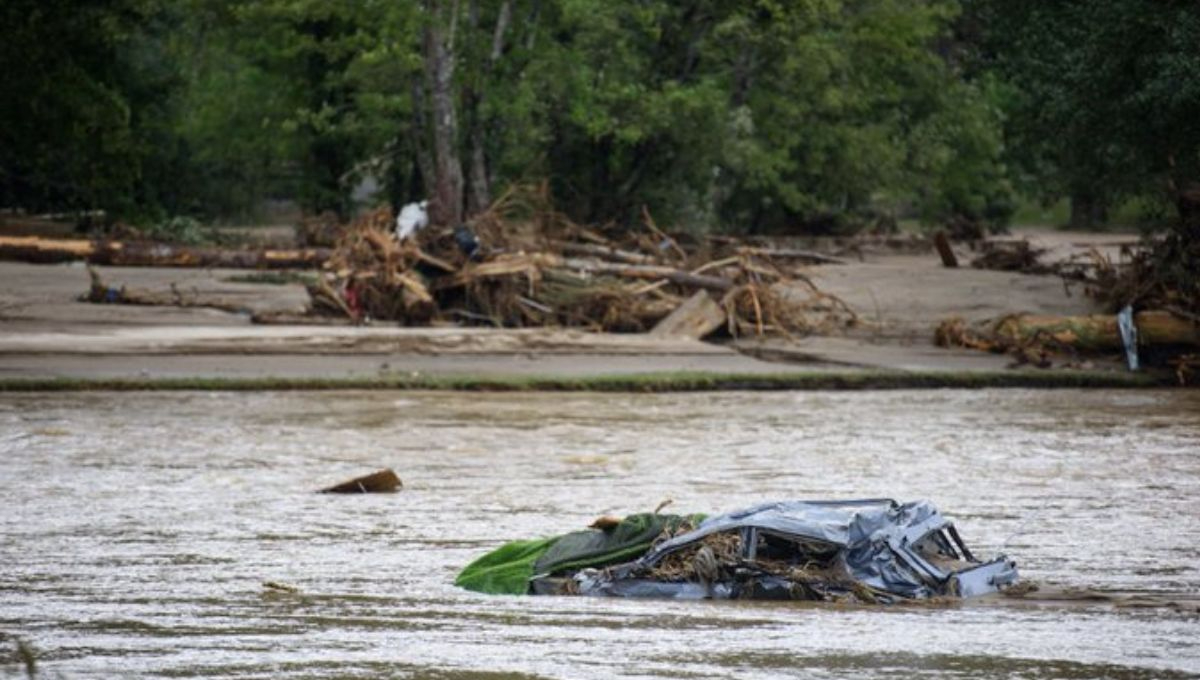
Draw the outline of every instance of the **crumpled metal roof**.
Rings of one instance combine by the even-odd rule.
[[[653,562],[655,554],[665,554],[712,534],[737,529],[753,527],[784,535],[797,536],[845,547],[861,541],[878,531],[893,532],[916,521],[922,523],[926,519],[939,513],[928,501],[919,501],[901,506],[891,499],[869,499],[850,501],[776,501],[708,518],[696,529],[661,544],[643,559]]]
[[[846,501],[782,501],[767,503],[709,518],[694,530],[661,543],[632,564],[605,574],[590,575],[582,581],[582,592],[590,594],[690,597],[707,592],[709,596],[733,596],[734,589],[726,586],[699,590],[695,584],[675,583],[650,583],[633,576],[646,571],[672,552],[686,548],[714,533],[737,531],[748,537],[753,532],[763,532],[789,539],[822,543],[837,551],[844,575],[876,591],[906,598],[923,598],[942,595],[966,597],[994,592],[1017,579],[1016,564],[1001,555],[985,563],[976,561],[959,537],[953,525],[927,500],[901,504],[887,498]],[[916,545],[928,537],[934,537],[955,559],[935,561]],[[743,543],[754,546],[754,539]]]

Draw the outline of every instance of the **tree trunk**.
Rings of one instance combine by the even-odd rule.
[[[419,172],[422,188],[425,193],[419,194],[414,194],[404,197],[406,202],[416,196],[418,201],[422,197],[426,197],[436,184],[435,163],[429,145],[427,118],[424,114],[427,104],[425,88],[419,77],[414,77],[412,82],[413,118],[411,140],[416,156],[416,165]],[[399,203],[395,208],[399,211]]]
[[[434,180],[429,208],[430,223],[441,225],[457,225],[462,220],[463,186],[462,166],[457,149],[458,129],[452,84],[454,76],[453,28],[447,38],[441,24],[444,14],[440,0],[427,0],[426,7],[429,16],[424,35],[425,72],[429,91],[434,143]],[[457,3],[453,4],[451,14],[457,13]]]
[[[1075,229],[1090,229],[1105,225],[1108,219],[1108,210],[1107,201],[1093,190],[1075,190],[1071,196],[1071,210],[1069,226]]]
[[[1184,182],[1176,196],[1176,205],[1180,222],[1180,236],[1189,244],[1200,244],[1200,181]]]
[[[491,203],[490,182],[485,149],[486,138],[482,108],[486,89],[486,85],[478,91],[468,91],[464,98],[469,108],[469,125],[470,163],[468,177],[467,214],[476,214],[487,209]],[[484,72],[484,80],[492,72],[503,53],[506,34],[511,20],[511,0],[506,0],[500,6],[492,36],[491,48]],[[472,23],[477,23],[479,17],[473,16]]]
[[[1006,318],[996,326],[994,336],[1017,343],[1036,341],[1040,339],[1051,340],[1082,351],[1116,351],[1122,349],[1123,345],[1115,315],[1065,316],[1021,315]],[[1138,344],[1145,347],[1170,345],[1194,347],[1200,345],[1200,328],[1195,323],[1165,311],[1150,310],[1136,313],[1135,321],[1138,331]]]

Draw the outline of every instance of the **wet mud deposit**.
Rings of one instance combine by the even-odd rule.
[[[1196,599],[1200,578],[1200,394],[1193,391],[925,391],[834,393],[607,394],[354,392],[0,394],[0,632],[29,641],[46,677],[588,677],[1192,677],[1200,673],[1195,609],[1158,605]],[[693,602],[485,596],[454,588],[455,573],[471,559],[509,539],[552,535],[587,525],[598,516],[650,511],[668,497],[673,512],[726,511],[772,498],[928,497],[957,522],[979,553],[1006,552],[1046,594],[1090,588],[1121,597],[1006,600],[894,607],[792,603]],[[399,493],[340,496],[313,493],[328,483],[389,466],[405,480]],[[10,661],[0,672],[19,678],[20,666]]]

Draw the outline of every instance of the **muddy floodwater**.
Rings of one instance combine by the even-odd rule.
[[[451,584],[460,566],[506,540],[573,531],[600,515],[648,511],[669,497],[675,512],[723,512],[764,500],[861,497],[928,498],[954,519],[977,556],[1004,550],[1018,562],[1024,578],[1046,585],[1193,597],[1200,593],[1200,391],[1046,391],[992,390],[645,395],[358,392],[0,394],[0,632],[30,642],[44,677],[372,678],[377,677],[496,678],[788,677],[805,678],[1165,678],[1200,676],[1200,620],[1194,610],[1087,603],[1018,603],[1008,600],[934,606],[857,607],[747,602],[675,602],[487,596],[461,591]],[[314,495],[314,489],[388,465],[405,481],[397,495]],[[2,642],[0,677],[20,677],[10,638]],[[264,581],[294,586],[296,593],[266,590]]]

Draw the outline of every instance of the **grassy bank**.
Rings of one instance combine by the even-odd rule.
[[[219,377],[159,378],[152,377],[96,378],[0,379],[0,392],[58,391],[141,391],[164,390],[234,391],[369,389],[506,392],[540,391],[651,392],[685,392],[739,390],[814,390],[1036,388],[1139,388],[1175,386],[1172,376],[1164,374],[1139,374],[1072,371],[1015,370],[987,372],[910,372],[888,371],[799,372],[768,374],[735,374],[692,372],[675,372],[574,377],[548,376],[383,376],[327,378]]]

